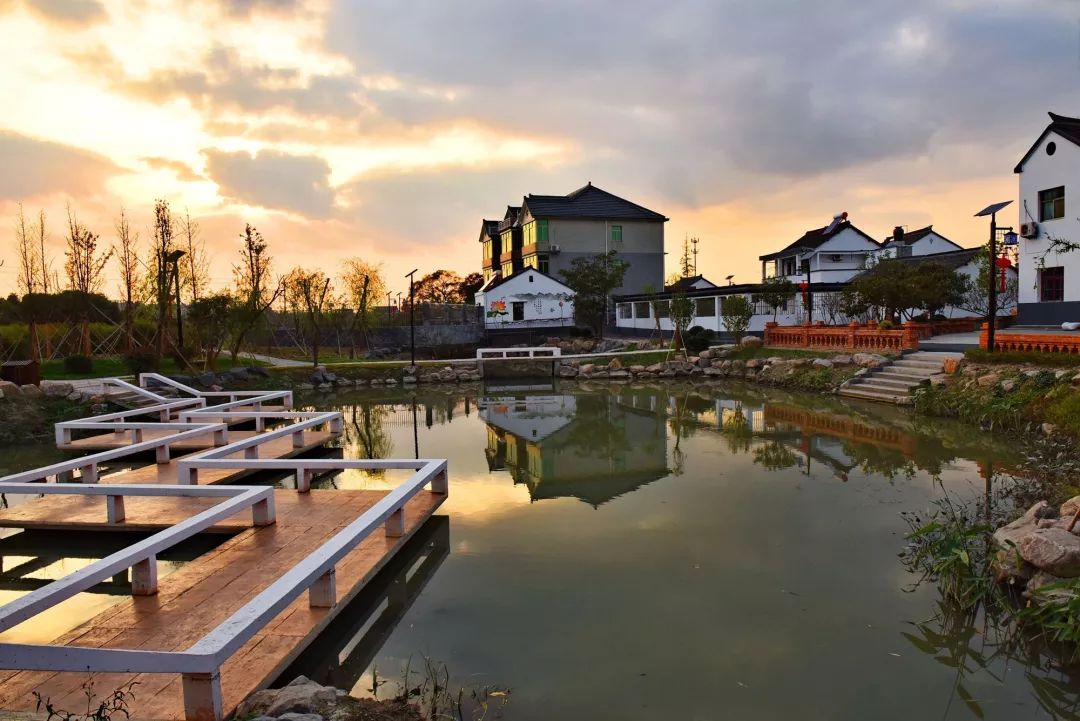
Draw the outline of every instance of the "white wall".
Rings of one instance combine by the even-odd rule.
[[[1019,224],[1033,221],[1039,222],[1039,237],[1035,239],[1020,239],[1020,267],[1019,290],[1021,303],[1037,303],[1039,299],[1037,263],[1039,258],[1049,247],[1048,234],[1080,243],[1080,147],[1054,133],[1049,133],[1028,159],[1019,175],[1019,188],[1020,200],[1015,229],[1019,232]],[[1080,252],[1048,255],[1045,260],[1046,267],[1063,266],[1065,277],[1064,301],[1080,301]],[[1040,223],[1038,192],[1058,186],[1065,186],[1065,217]],[[1056,144],[1056,153],[1051,156],[1046,154],[1046,146],[1051,141]],[[1010,221],[999,216],[999,224],[1008,225]]]
[[[478,294],[476,303],[484,308],[485,327],[493,329],[511,328],[571,326],[574,322],[573,293],[569,288],[532,269],[527,269],[509,280],[482,294]],[[513,304],[517,302],[523,303],[524,317],[522,321],[513,321]],[[504,310],[499,310],[499,304],[504,304]]]

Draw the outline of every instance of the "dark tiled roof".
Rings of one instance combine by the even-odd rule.
[[[507,209],[503,219],[498,226],[498,230],[501,232],[509,228],[514,227],[519,225],[519,221],[521,206],[507,206]]]
[[[565,282],[559,280],[548,274],[542,272],[537,269],[530,266],[527,266],[503,278],[500,273],[496,273],[490,281],[479,292],[487,292],[494,289],[515,278],[521,276],[530,271],[534,272],[555,282],[565,287],[572,292],[573,292]]]
[[[499,235],[498,229],[501,221],[495,220],[482,219],[482,228],[480,238],[480,243],[487,239],[496,239]]]
[[[574,218],[635,220],[663,222],[668,219],[661,214],[638,205],[594,186],[590,183],[564,196],[529,194],[522,202],[534,218]]]
[[[946,242],[954,246],[958,249],[962,249],[962,246],[947,238],[940,233],[934,231],[932,225],[919,229],[905,232],[902,237],[901,242],[905,245],[912,245],[932,233],[933,233]],[[892,235],[884,239],[885,244],[895,242],[895,238]]]
[[[886,262],[899,262],[913,264],[934,263],[948,267],[955,270],[967,264],[977,257],[983,248],[970,248],[950,252],[925,255],[906,256],[889,260]],[[874,274],[880,266],[880,264],[861,273],[856,277]]]
[[[798,250],[812,250],[819,247],[829,240],[845,230],[851,229],[875,245],[880,245],[877,241],[856,227],[849,221],[844,221],[836,224],[830,233],[828,226],[807,231],[803,236],[780,251],[765,255],[759,256],[759,260],[766,261],[789,255]]]
[[[717,287],[702,275],[694,275],[696,276],[681,278],[673,284],[665,286],[665,290],[669,292],[676,292],[693,290],[695,282],[704,281],[713,287]]]
[[[1080,146],[1080,118],[1076,118],[1060,115],[1050,112],[1051,122],[1014,168],[1015,173],[1021,173],[1024,165],[1032,154],[1041,144],[1047,135],[1052,132],[1075,144]]]

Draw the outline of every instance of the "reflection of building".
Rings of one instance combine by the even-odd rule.
[[[515,481],[527,485],[533,500],[562,497],[574,497],[596,506],[667,475],[667,437],[664,414],[654,410],[640,409],[608,396],[529,396],[514,398],[488,398],[479,402],[480,414],[488,429],[487,457],[490,470],[507,470]]]

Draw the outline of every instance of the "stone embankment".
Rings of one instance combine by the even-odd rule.
[[[1035,504],[1021,517],[1009,524],[998,529],[993,535],[997,548],[994,565],[998,580],[1024,589],[1025,595],[1037,599],[1041,594],[1035,593],[1047,585],[1080,578],[1080,523],[1076,520],[1080,507],[1080,496],[1075,496],[1058,507],[1041,500]]]
[[[78,389],[71,382],[43,380],[40,386],[34,385],[18,385],[9,381],[0,381],[0,398],[7,400],[21,400],[33,401],[45,398],[62,399],[77,403],[91,401],[97,394],[94,390]]]

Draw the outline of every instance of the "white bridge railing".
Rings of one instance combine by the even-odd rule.
[[[249,507],[254,527],[276,522],[272,487],[198,485],[199,469],[287,470],[296,473],[298,492],[308,492],[313,474],[346,469],[413,469],[412,475],[186,650],[168,651],[11,643],[0,643],[0,668],[39,671],[121,673],[181,673],[186,718],[193,719],[223,718],[220,670],[225,661],[305,591],[312,607],[329,608],[336,604],[335,567],[346,555],[381,526],[389,538],[405,535],[405,505],[423,488],[442,495],[449,493],[446,460],[397,460],[258,457],[260,446],[288,435],[294,448],[304,446],[304,430],[322,428],[340,434],[344,423],[340,412],[293,412],[291,391],[202,392],[157,374],[141,374],[140,383],[170,386],[192,397],[171,399],[119,381],[119,387],[129,386],[156,403],[151,406],[56,424],[57,444],[70,444],[73,430],[104,430],[130,442],[123,446],[0,478],[0,493],[98,496],[105,497],[108,522],[120,524],[126,520],[125,497],[221,497],[224,501],[128,547],[0,607],[0,633],[130,567],[134,595],[149,595],[157,592],[156,557],[162,551]],[[178,483],[166,485],[98,484],[98,464],[153,449],[158,463],[175,463]],[[170,445],[178,441],[212,435],[213,447],[170,460]],[[258,434],[229,443],[229,423],[254,420]],[[161,437],[144,438],[148,431],[166,431]],[[47,483],[48,479],[82,481],[78,483]],[[207,399],[224,399],[221,404],[206,406]],[[159,423],[137,419],[157,415]],[[268,431],[267,422],[284,423]]]
[[[477,350],[476,360],[481,361],[508,360],[546,360],[557,359],[561,357],[561,351],[559,347],[543,346],[538,347],[482,348]]]

